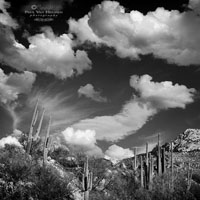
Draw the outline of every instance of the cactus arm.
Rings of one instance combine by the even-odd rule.
[[[38,100],[37,100],[34,111],[32,118],[32,119],[29,132],[28,139],[27,147],[26,151],[29,155],[31,150],[32,140],[33,128],[37,120],[38,114],[37,115],[38,111]]]
[[[45,109],[43,109],[42,115],[40,121],[35,135],[34,140],[38,140],[37,139],[39,136],[41,129],[42,125],[45,112]]]
[[[187,176],[187,190],[190,190],[192,179],[192,173],[193,173],[191,168],[190,167],[190,163],[188,163]]]
[[[89,183],[88,188],[91,192],[92,189],[93,179],[93,173],[91,172],[88,174],[90,175],[89,178]]]
[[[82,176],[82,190],[85,191],[85,181],[84,183],[85,177],[83,173]]]
[[[45,137],[45,139],[43,149],[43,167],[45,165],[47,161],[48,149],[48,143],[50,130],[51,124],[51,117],[50,115],[49,122],[47,130]]]
[[[51,149],[52,141],[53,140],[52,136],[49,136],[47,145],[47,149],[50,150]]]
[[[33,126],[35,126],[36,123],[38,118],[39,111],[37,109],[36,111],[33,123],[32,122]]]

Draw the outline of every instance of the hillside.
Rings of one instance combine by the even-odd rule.
[[[199,199],[200,195],[198,191],[200,191],[200,172],[198,164],[200,161],[200,152],[195,150],[192,141],[197,147],[199,131],[193,132],[189,129],[175,139],[174,144],[173,160],[174,170],[173,177],[171,174],[170,152],[166,151],[165,153],[166,171],[158,175],[157,159],[156,152],[152,159],[152,164],[153,168],[151,182],[147,175],[145,154],[137,155],[137,167],[134,171],[134,157],[122,160],[116,164],[112,164],[110,160],[99,158],[90,157],[89,159],[83,154],[74,154],[65,146],[53,142],[46,147],[47,153],[46,155],[43,146],[45,141],[40,138],[32,143],[30,154],[26,154],[27,139],[27,135],[23,134],[19,136],[10,136],[0,141],[0,199],[26,200],[27,199],[38,200],[42,199],[47,200],[103,200],[121,200],[176,199]],[[185,151],[185,149],[189,149],[192,151]],[[173,179],[173,189],[171,184]],[[184,150],[180,151],[182,146]],[[190,162],[190,168],[187,167]],[[179,152],[175,151],[179,148]]]

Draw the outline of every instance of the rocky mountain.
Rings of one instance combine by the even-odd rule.
[[[200,151],[200,129],[187,129],[176,138],[173,142],[174,151],[177,152],[185,152],[196,151]]]

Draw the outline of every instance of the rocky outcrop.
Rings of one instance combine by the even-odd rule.
[[[173,141],[174,151],[177,152],[185,152],[196,151],[200,151],[200,129],[188,129],[182,133]]]

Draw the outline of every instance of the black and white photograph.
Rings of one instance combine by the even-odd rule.
[[[0,0],[0,200],[200,200],[200,0],[46,0]]]

